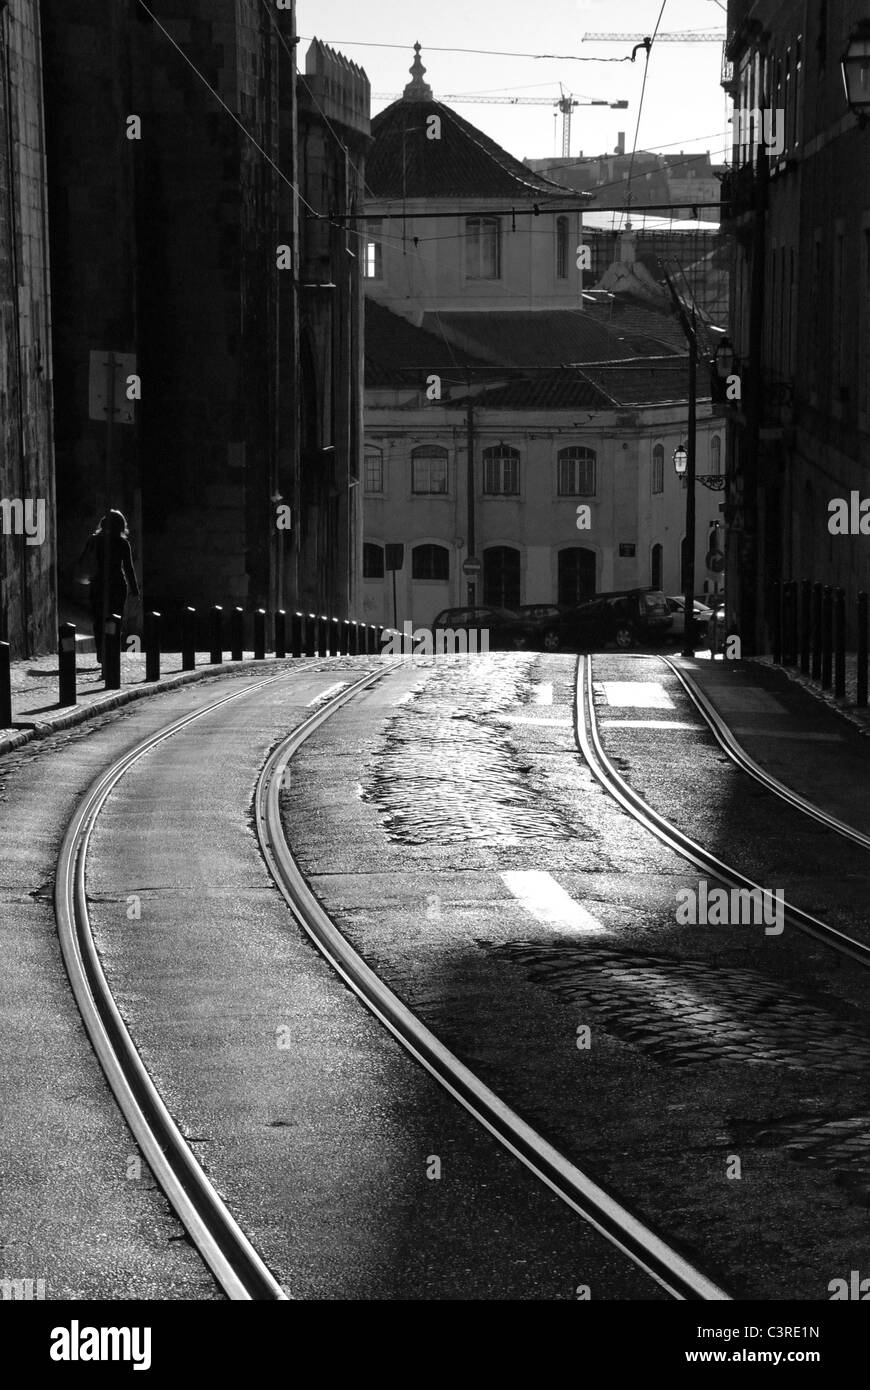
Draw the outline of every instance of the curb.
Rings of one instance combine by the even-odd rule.
[[[292,670],[292,663],[306,658],[267,658],[262,661],[224,662],[219,665],[209,665],[193,671],[181,672],[152,683],[133,686],[111,694],[85,705],[77,705],[50,721],[35,724],[31,727],[17,730],[0,738],[0,757],[15,750],[32,741],[46,738],[57,732],[76,726],[104,713],[167,690],[171,690],[212,677],[230,673],[238,674],[249,671],[253,673],[271,669],[278,670],[285,666]],[[313,661],[326,658],[307,658]]]
[[[780,666],[774,666],[769,662],[757,657],[746,657],[745,664],[754,666],[768,672],[781,672],[788,680],[797,685],[813,698],[828,708],[831,712],[847,721],[859,734],[870,738],[870,717],[861,717],[855,713],[856,706],[837,702],[836,697],[829,695],[813,682],[796,669]]]

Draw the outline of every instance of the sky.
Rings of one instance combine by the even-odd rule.
[[[558,98],[561,87],[579,99],[629,100],[629,110],[578,107],[573,113],[571,155],[596,155],[614,150],[619,131],[625,131],[627,151],[633,148],[645,65],[642,49],[634,64],[626,60],[635,42],[654,31],[663,0],[481,0],[378,0],[375,4],[352,0],[298,0],[299,64],[303,71],[307,41],[316,35],[364,67],[372,86],[372,115],[390,103],[373,95],[399,96],[407,81],[415,40],[422,44],[426,78],[436,96],[479,94]],[[713,162],[723,162],[730,156],[730,105],[719,84],[722,54],[719,42],[654,44],[649,63],[636,147],[671,153],[710,151]],[[463,104],[451,101],[460,114],[516,156],[545,158],[561,152],[561,119],[549,105]],[[666,0],[659,30],[725,30],[724,0]],[[629,41],[612,43],[582,42],[584,33],[593,31],[629,33]],[[556,54],[556,58],[514,57],[482,52],[434,51],[438,48],[484,50],[521,54]]]

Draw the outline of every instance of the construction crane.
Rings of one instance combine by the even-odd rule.
[[[544,97],[524,97],[448,94],[437,97],[439,101],[450,101],[459,104],[473,103],[523,105],[549,105],[558,108],[562,115],[562,156],[568,158],[570,154],[570,147],[572,116],[573,108],[580,106],[605,106],[615,109],[627,109],[629,104],[627,100],[609,102],[605,99],[580,100],[564,92],[560,98]],[[394,95],[375,93],[373,99],[393,101],[397,99]]]
[[[672,31],[661,33],[655,36],[655,41],[668,43],[681,42],[699,43],[712,42],[723,43],[727,37],[724,30],[702,30]],[[582,42],[621,42],[632,43],[637,41],[635,35],[625,33],[603,32],[588,32],[583,35]]]

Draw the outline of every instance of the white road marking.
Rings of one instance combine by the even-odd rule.
[[[560,727],[573,729],[573,721],[569,719],[562,719],[556,718],[550,719],[533,716],[515,715],[502,715],[497,717],[500,722],[525,724],[544,727]]]
[[[311,701],[307,702],[306,708],[310,708],[329,699],[347,686],[350,683],[344,680],[333,685],[314,697]]]
[[[553,701],[553,687],[552,683],[539,683],[536,688],[533,698],[533,703],[539,705],[552,705]]]
[[[623,707],[673,709],[674,704],[661,684],[656,682],[618,682],[604,681],[601,686],[608,704],[612,706]]]
[[[580,904],[573,899],[550,874],[544,871],[509,871],[501,873],[501,877],[508,889],[528,912],[538,920],[557,931],[609,934],[608,929]]]

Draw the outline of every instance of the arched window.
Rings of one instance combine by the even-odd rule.
[[[721,475],[721,437],[715,434],[711,439],[710,449],[711,471],[712,475]]]
[[[556,218],[556,226],[555,274],[557,279],[567,279],[568,273],[569,218],[563,215]]]
[[[436,581],[445,582],[449,580],[449,552],[447,548],[436,544],[422,544],[414,547],[412,551],[412,576],[413,580]]]
[[[384,579],[384,548],[378,544],[365,542],[363,546],[363,579]]]
[[[484,474],[483,479],[483,492],[488,495],[518,495],[520,491],[520,451],[508,445],[501,443],[483,449]]]
[[[412,449],[411,459],[412,463],[412,492],[416,494],[446,494],[448,490],[447,479],[448,452],[446,448],[436,445],[422,445]]]
[[[663,548],[661,544],[657,543],[651,547],[650,584],[653,589],[661,589],[663,582]]]
[[[491,606],[515,609],[520,605],[521,573],[521,558],[520,551],[513,547],[489,547],[483,551],[483,603]]]
[[[381,449],[366,443],[364,453],[364,492],[370,494],[379,494],[383,492],[383,454]]]
[[[569,446],[558,451],[558,495],[563,496],[595,496],[597,488],[596,473],[596,452],[583,446]]]
[[[653,494],[658,494],[663,493],[664,488],[663,484],[664,476],[664,446],[660,443],[654,446],[652,460],[651,490]]]

